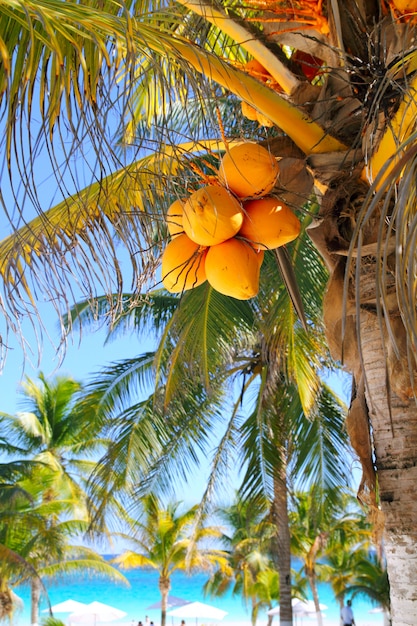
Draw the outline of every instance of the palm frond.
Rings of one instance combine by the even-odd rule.
[[[291,473],[300,489],[308,483],[318,486],[321,492],[332,489],[336,486],[342,484],[349,485],[353,460],[353,455],[344,423],[346,415],[346,408],[327,386],[323,386],[317,400],[313,415],[308,418],[301,416],[297,424],[293,423],[291,427],[292,436],[291,443],[295,453],[291,465]]]
[[[158,362],[170,363],[166,367],[167,375],[166,391],[168,399],[180,379],[176,369],[177,359],[190,363],[195,370],[194,375],[198,374],[208,390],[212,389],[214,381],[215,372],[219,370],[219,363],[225,364],[231,361],[231,355],[245,335],[251,334],[254,321],[253,313],[248,303],[226,297],[215,290],[207,283],[184,294],[181,301],[181,305],[174,314],[166,330],[169,334],[170,340],[166,347],[162,341],[158,353]]]

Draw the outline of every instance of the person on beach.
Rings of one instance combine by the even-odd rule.
[[[352,608],[351,607],[352,603],[351,600],[348,600],[346,605],[343,606],[340,613],[343,626],[355,626],[355,622]]]

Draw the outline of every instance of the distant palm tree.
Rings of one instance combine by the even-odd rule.
[[[43,491],[43,500],[54,500],[56,496],[67,502],[67,506],[88,517],[87,503],[84,488],[89,475],[95,464],[94,455],[98,454],[104,442],[94,436],[98,433],[98,428],[86,411],[80,412],[77,407],[76,400],[82,389],[81,384],[69,377],[59,376],[50,381],[40,372],[38,381],[28,378],[21,384],[22,406],[25,410],[18,412],[14,415],[0,413],[0,422],[4,435],[4,441],[0,442],[0,448],[7,452],[9,450],[22,459],[29,459],[42,469],[44,485],[49,481],[48,488]]]
[[[8,466],[12,483],[2,484],[0,490],[0,539],[2,553],[1,578],[4,584],[29,582],[31,586],[31,623],[38,623],[39,602],[42,593],[46,594],[45,579],[67,572],[88,570],[126,583],[125,578],[93,550],[71,543],[90,531],[90,507],[84,487],[95,461],[92,456],[100,448],[100,441],[93,436],[96,429],[86,413],[77,412],[75,401],[82,386],[71,378],[58,377],[50,383],[41,373],[38,383],[28,378],[22,386],[26,411],[14,415],[0,414],[3,436],[0,446],[3,451],[16,457]]]
[[[354,580],[357,561],[368,556],[368,551],[365,551],[360,545],[338,544],[335,542],[330,549],[326,550],[326,554],[325,561],[320,564],[320,574],[323,580],[330,584],[335,597],[338,601],[341,609],[342,608],[347,590]]]
[[[256,580],[253,587],[253,591],[257,597],[257,610],[263,608],[272,609],[272,601],[279,601],[279,577],[277,571],[271,567],[270,569],[266,569],[258,573]],[[268,615],[268,626],[272,625],[273,615]]]
[[[89,525],[88,519],[78,519],[71,514],[66,497],[61,500],[58,493],[51,500],[50,493],[51,481],[49,472],[45,472],[43,466],[39,464],[28,467],[21,463],[21,469],[25,468],[18,477],[15,467],[13,473],[14,485],[0,486],[0,579],[1,583],[0,604],[0,612],[3,617],[10,616],[14,609],[15,599],[10,589],[16,585],[29,583],[31,587],[31,615],[32,623],[37,623],[39,616],[39,602],[42,594],[48,598],[46,581],[62,574],[76,572],[88,572],[96,575],[105,576],[126,584],[126,578],[93,550],[78,544],[80,536],[87,532]],[[48,497],[44,497],[47,491]]]
[[[349,492],[337,490],[335,494],[328,491],[328,497],[323,499],[324,505],[315,499],[314,492],[295,492],[290,512],[291,544],[293,554],[300,558],[303,563],[303,570],[309,582],[318,617],[318,623],[322,625],[322,617],[319,605],[317,583],[321,578],[323,569],[327,580],[332,576],[330,563],[335,552],[337,555],[349,553],[369,545],[371,538],[370,529],[365,522],[365,518],[358,508],[355,498]],[[336,570],[335,579],[340,593],[345,593],[339,588],[340,580]],[[354,571],[348,570],[346,574],[351,581],[350,574],[354,575]],[[351,567],[356,561],[348,559],[348,563]],[[330,562],[326,562],[328,554]]]
[[[132,550],[126,550],[112,561],[124,569],[129,569],[139,567],[152,569],[159,573],[159,588],[161,595],[161,626],[165,626],[168,597],[171,586],[171,577],[174,572],[181,571],[191,574],[197,571],[210,571],[217,567],[222,571],[228,572],[230,568],[225,552],[211,547],[209,541],[221,537],[221,529],[216,526],[208,526],[200,522],[196,530],[198,508],[195,506],[183,512],[179,511],[180,503],[172,503],[164,507],[154,495],[147,495],[140,500],[142,511],[139,519],[130,519],[130,531],[124,537],[132,546]]]
[[[391,605],[390,604],[390,588],[387,570],[384,564],[374,551],[357,559],[352,581],[346,590],[354,596],[363,596],[368,598],[376,605],[382,607],[386,616],[390,618]]]
[[[234,501],[230,506],[222,508],[216,510],[216,516],[223,522],[225,529],[221,539],[223,547],[227,550],[230,566],[230,572],[217,571],[205,585],[204,589],[208,593],[214,595],[223,595],[228,589],[232,588],[234,594],[241,595],[245,602],[250,601],[252,624],[256,623],[259,601],[260,582],[259,575],[264,572],[271,570],[272,563],[271,556],[271,547],[272,539],[276,532],[276,527],[267,518],[269,510],[269,503],[260,499],[252,500],[245,500],[237,493]],[[279,588],[277,572],[275,570],[275,594]],[[263,578],[264,583],[270,594],[273,587],[267,584],[267,578]],[[265,599],[266,592],[263,586],[261,596]]]

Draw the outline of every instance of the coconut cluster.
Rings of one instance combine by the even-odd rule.
[[[265,250],[276,248],[295,239],[300,233],[300,222],[288,206],[272,195],[268,195],[275,185],[279,172],[278,163],[268,150],[253,142],[246,142],[229,149],[221,160],[218,172],[218,184],[205,185],[183,200],[176,200],[168,209],[166,219],[171,238],[164,251],[162,258],[162,281],[168,292],[177,293],[196,287],[207,280],[220,293],[240,299],[250,299],[258,293],[260,272]]]

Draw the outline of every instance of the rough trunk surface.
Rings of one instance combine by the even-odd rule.
[[[382,235],[391,235],[386,229],[396,199],[377,204],[361,224],[360,238],[355,239],[354,234],[368,191],[366,185],[349,174],[345,179],[342,175],[323,197],[320,214],[323,219],[308,233],[328,266],[330,277],[323,305],[327,339],[334,358],[341,361],[353,374],[355,384],[347,424],[351,442],[362,464],[363,476],[358,496],[373,514],[376,533],[382,532],[391,593],[392,626],[415,626],[417,622],[417,501],[416,497],[417,473],[417,380],[414,351],[403,324],[397,296],[396,245],[391,238],[387,239],[386,255],[383,262],[376,243]],[[361,248],[350,244],[361,239]],[[352,253],[352,261],[347,261],[348,252]],[[384,292],[384,307],[381,299]]]
[[[31,624],[37,624],[39,620],[39,604],[41,592],[41,584],[40,580],[36,577],[34,577],[31,582]]]
[[[276,557],[274,560],[279,574],[280,586],[280,626],[292,626],[291,581],[291,564],[290,535],[288,513],[288,492],[286,472],[287,468],[285,458],[284,447],[281,450],[281,467],[274,477],[274,498],[272,516],[277,529],[276,546]]]
[[[166,622],[166,617],[168,601],[168,596],[171,586],[169,578],[160,575],[159,582],[159,588],[161,595],[161,626],[165,626]]]
[[[417,500],[415,496],[417,481],[417,410],[414,398],[400,399],[391,389],[386,367],[386,344],[381,339],[381,334],[376,315],[365,311],[361,315],[361,339],[365,376],[365,390],[373,435],[380,501],[384,519],[384,543],[391,589],[392,626],[415,626],[417,622]]]

